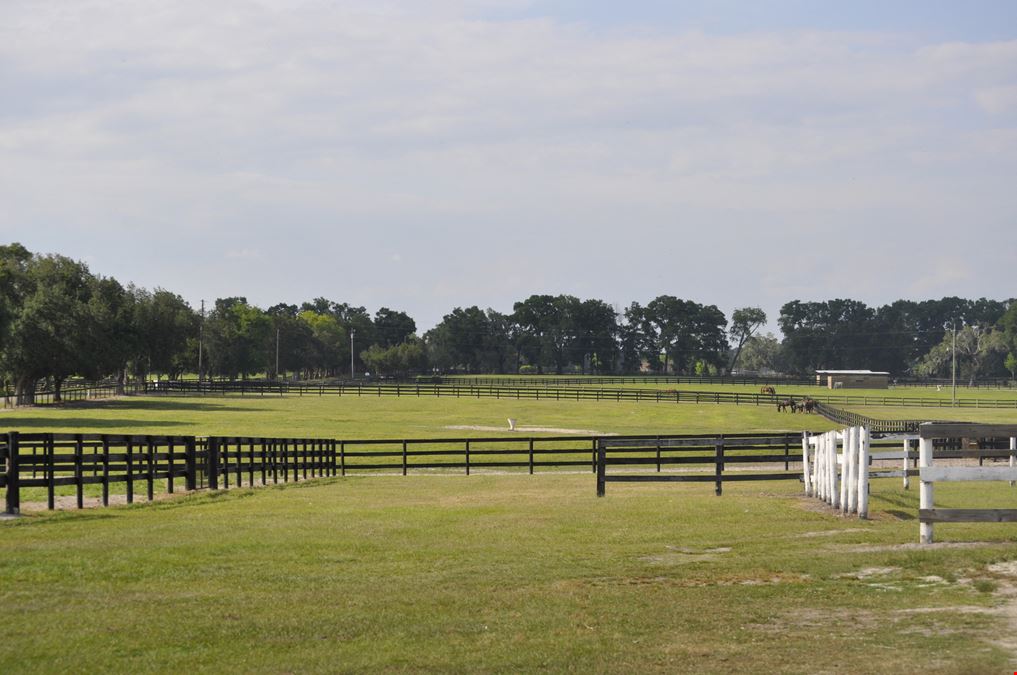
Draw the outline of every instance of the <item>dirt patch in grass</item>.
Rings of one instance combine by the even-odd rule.
[[[513,431],[506,426],[462,425],[448,425],[443,428],[450,430],[487,431],[497,432],[526,433],[551,433],[567,435],[580,435],[613,436],[618,434],[614,433],[587,429],[579,429],[552,427],[530,426],[517,426]]]
[[[863,528],[843,528],[845,529],[833,530],[814,531],[793,535],[795,537],[815,538],[820,537],[828,537],[835,536],[847,533],[863,532],[867,531]]]
[[[832,544],[827,547],[829,551],[841,553],[875,553],[897,551],[931,551],[945,549],[962,549],[1001,546],[1005,546],[1006,542],[951,542],[927,544],[922,544],[915,542],[898,544],[877,545],[861,544],[857,545],[843,544]]]

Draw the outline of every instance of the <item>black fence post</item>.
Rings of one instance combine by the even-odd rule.
[[[6,465],[6,513],[12,515],[20,514],[20,492],[19,469],[19,432],[12,431],[7,434],[8,455]]]
[[[55,509],[55,443],[53,433],[47,433],[45,443],[45,463],[46,465],[45,476],[47,484],[47,506],[50,511]]]
[[[84,453],[83,440],[83,435],[79,433],[75,435],[74,462],[74,475],[75,481],[76,503],[78,509],[84,509],[83,496],[84,491],[83,458]]]
[[[197,473],[196,442],[193,436],[185,439],[185,489],[188,491],[194,491],[197,487]]]
[[[722,495],[722,475],[724,467],[724,442],[722,438],[717,440],[715,445],[716,451],[716,456],[715,493],[718,497]]]
[[[596,460],[597,492],[597,497],[604,497],[606,484],[606,449],[602,438],[597,444]]]
[[[219,490],[219,439],[215,437],[210,437],[207,439],[206,470],[206,474],[208,478],[208,486],[210,490]]]

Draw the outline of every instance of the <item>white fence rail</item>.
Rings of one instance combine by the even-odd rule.
[[[920,543],[933,544],[933,524],[937,522],[1017,522],[1017,509],[937,509],[934,505],[934,483],[958,481],[1009,481],[1011,486],[1017,485],[1017,467],[1014,460],[1017,455],[1017,425],[942,424],[928,423],[919,427],[920,506],[919,514],[920,526]],[[933,441],[940,439],[973,438],[1002,438],[1009,437],[1010,457],[1008,467],[973,467],[935,466],[933,459]]]

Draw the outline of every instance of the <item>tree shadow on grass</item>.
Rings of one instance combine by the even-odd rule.
[[[172,420],[156,420],[112,418],[60,417],[11,417],[4,415],[0,415],[0,429],[66,429],[71,428],[75,430],[86,429],[127,429],[149,427],[170,427],[188,425],[190,423]]]
[[[128,399],[101,400],[66,402],[61,404],[38,406],[34,409],[101,410],[132,410],[222,412],[246,412],[259,410],[258,408],[246,407],[220,403],[183,400],[153,399]]]

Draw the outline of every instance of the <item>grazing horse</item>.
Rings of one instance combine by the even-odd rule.
[[[796,402],[793,398],[788,398],[790,399],[778,400],[777,404],[777,408],[778,412],[782,412],[789,409],[792,413],[796,412],[798,404]]]
[[[775,390],[773,386],[762,386],[759,393],[764,394],[775,395]]]
[[[814,412],[816,402],[810,398],[806,398],[803,404],[804,413],[805,412],[810,414]]]

